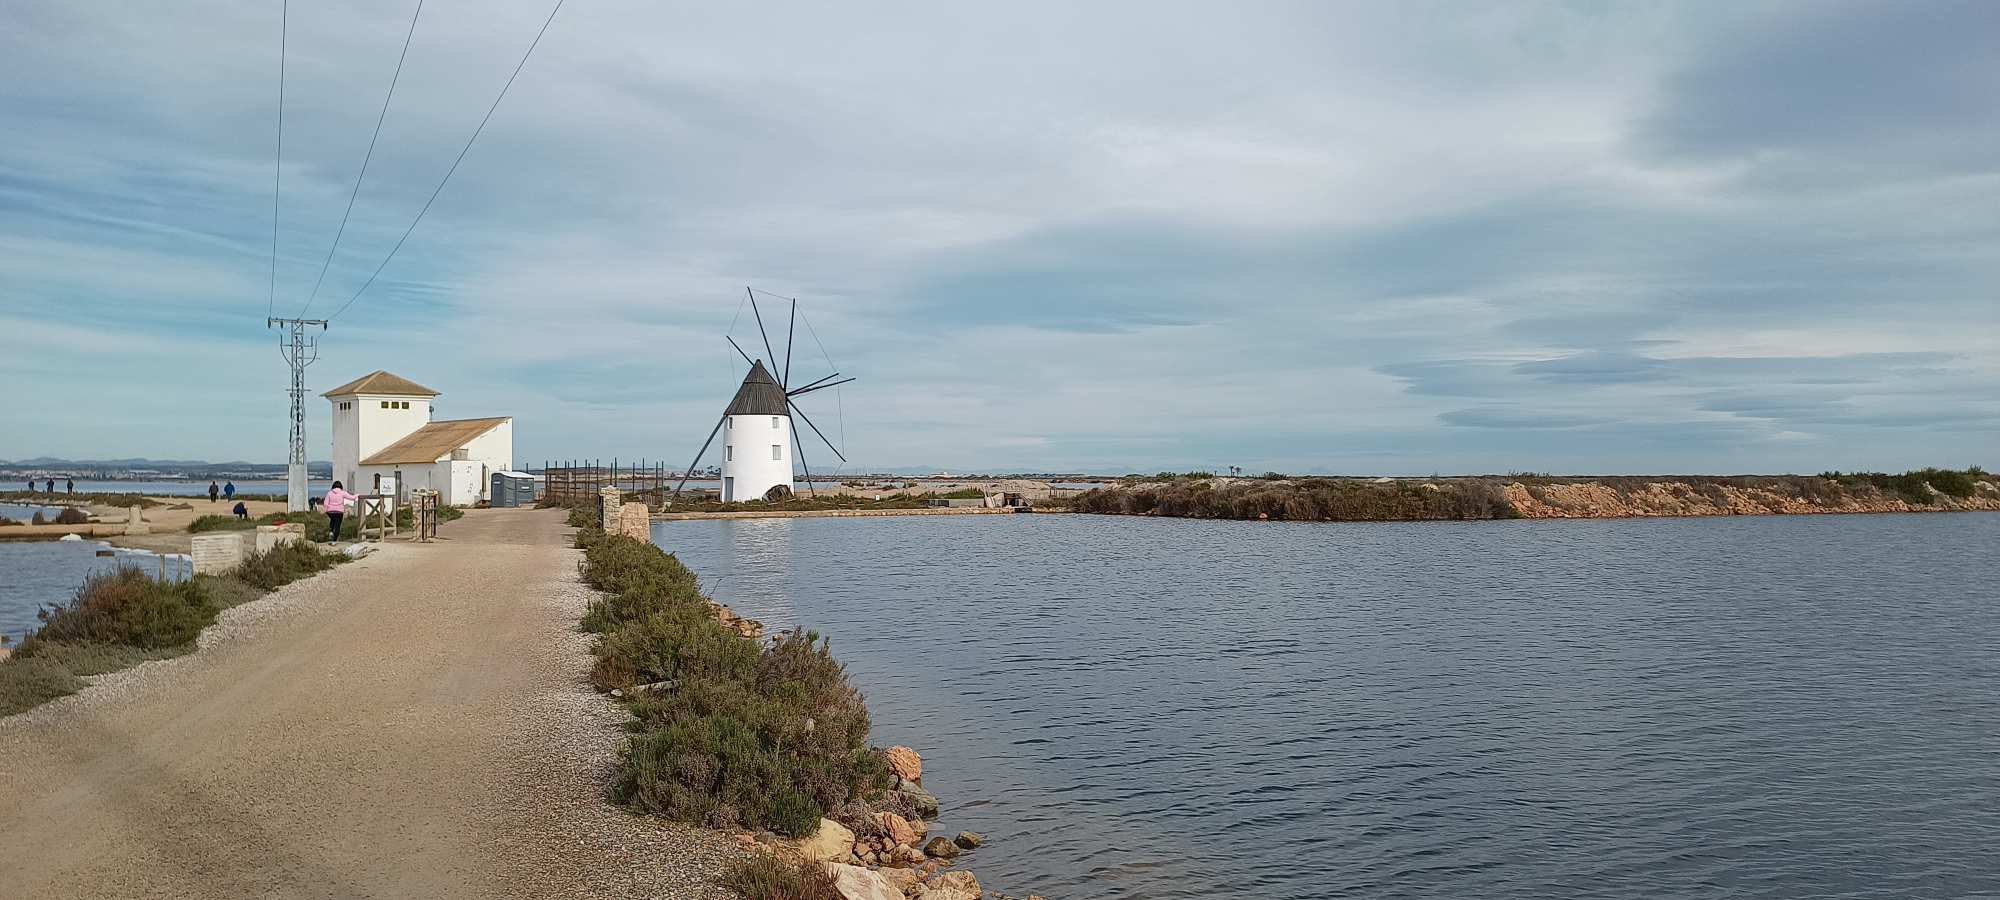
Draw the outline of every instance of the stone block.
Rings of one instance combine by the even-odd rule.
[[[197,574],[221,574],[236,568],[243,560],[245,532],[205,532],[193,536],[191,553],[194,570]]]
[[[622,506],[622,492],[617,488],[600,488],[600,506],[601,524],[606,531],[616,533],[619,529]]]
[[[618,514],[613,521],[617,523],[616,533],[647,543],[651,543],[651,520],[650,509],[645,503],[623,503]]]
[[[129,515],[123,533],[127,535],[142,535],[150,533],[150,526],[142,520],[141,507],[135,505],[130,507]]]
[[[282,545],[305,541],[305,527],[303,523],[288,523],[281,525],[258,525],[255,534],[255,552],[263,553]]]

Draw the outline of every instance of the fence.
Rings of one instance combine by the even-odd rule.
[[[603,488],[618,488],[629,500],[646,503],[657,509],[662,506],[682,477],[677,473],[670,474],[663,463],[641,460],[635,464],[623,464],[614,457],[607,466],[602,460],[545,461],[540,496],[542,501],[562,506],[593,506],[599,502],[600,493]]]

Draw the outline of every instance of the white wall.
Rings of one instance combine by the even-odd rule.
[[[760,500],[770,488],[777,485],[793,486],[793,452],[790,417],[786,416],[743,415],[728,417],[722,437],[724,445],[722,467],[725,489],[724,501]],[[779,459],[773,459],[773,444],[779,448]]]
[[[431,420],[432,398],[362,394],[328,398],[333,412],[333,479],[351,482],[363,475],[359,461],[415,431]],[[352,403],[347,411],[340,408],[341,403]],[[399,408],[401,403],[408,403],[409,409]],[[383,403],[391,404],[391,408],[384,408]]]

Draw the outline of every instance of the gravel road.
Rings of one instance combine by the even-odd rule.
[[[202,636],[200,653],[105,676],[80,693],[0,722],[0,895],[49,898],[724,897],[708,883],[725,861],[743,852],[721,835],[627,814],[604,799],[622,714],[587,688],[587,640],[573,628],[590,591],[579,583],[561,511],[485,510],[444,526],[445,541],[397,545],[228,612]]]

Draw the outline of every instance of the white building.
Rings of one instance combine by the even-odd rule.
[[[433,401],[440,393],[380,369],[323,394],[332,403],[333,477],[354,493],[405,496],[411,489],[435,489],[446,505],[471,505],[487,498],[491,472],[512,470],[512,418],[508,417],[432,421]]]
[[[724,445],[721,466],[724,502],[764,499],[779,486],[789,495],[793,488],[791,419],[784,391],[759,360],[754,364],[726,411],[723,425]]]

